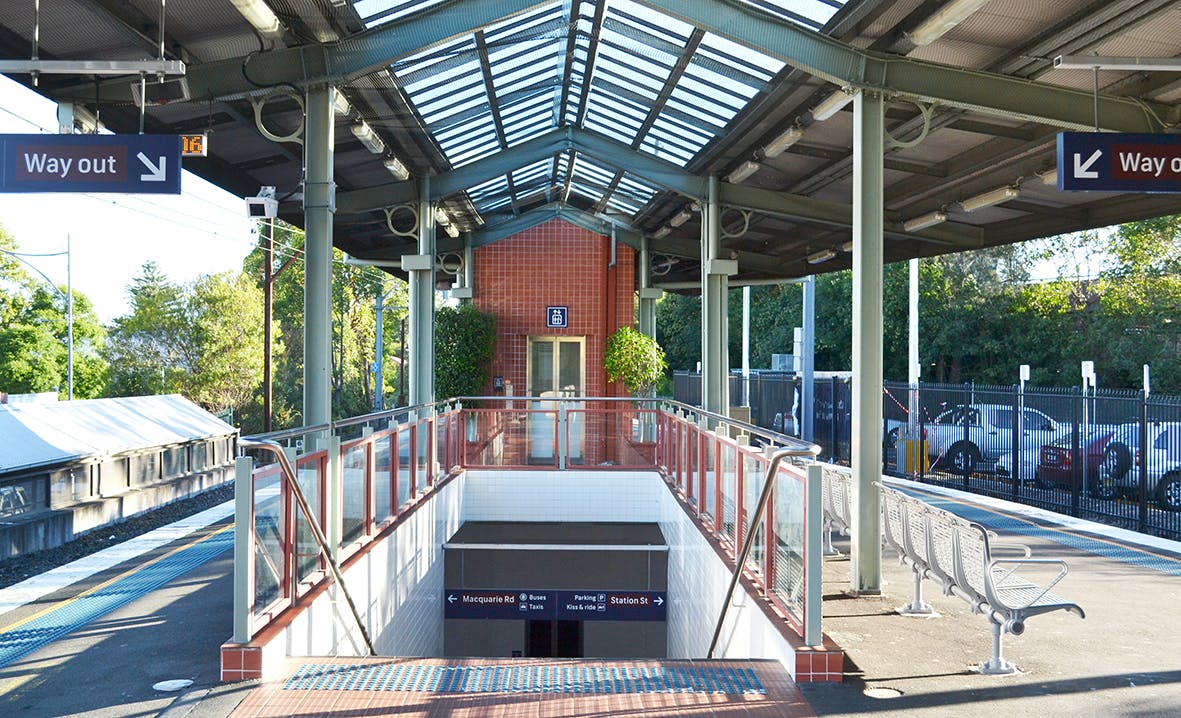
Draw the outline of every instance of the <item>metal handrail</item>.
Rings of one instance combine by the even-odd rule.
[[[714,630],[707,656],[707,660],[712,660],[728,610],[733,592],[736,588],[754,542],[758,526],[766,509],[780,464],[783,458],[809,456],[814,459],[820,452],[820,447],[813,444],[806,449],[796,448],[779,450],[772,454],[754,516],[750,522],[751,530],[748,531],[741,548],[729,586],[724,596],[722,607]],[[768,544],[771,537],[767,536]],[[767,550],[772,550],[768,545]]]
[[[270,440],[239,439],[238,446],[244,449],[257,449],[266,450],[275,454],[284,476],[300,509],[303,513],[310,529],[324,559],[329,567],[331,576],[339,587],[362,635],[371,656],[377,655],[376,651],[364,623],[348,590],[336,562],[333,558],[326,538],[310,508],[299,484],[294,470],[282,447],[277,442]]]

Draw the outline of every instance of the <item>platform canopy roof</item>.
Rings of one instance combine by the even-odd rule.
[[[855,89],[882,92],[887,99],[885,174],[886,262],[973,249],[1173,213],[1178,205],[1170,195],[1058,192],[1054,180],[1056,133],[1065,130],[1169,133],[1180,121],[1181,73],[1151,69],[1067,69],[1054,66],[1057,56],[1174,58],[1181,54],[1181,6],[1173,0],[304,0],[189,0],[167,3],[161,24],[161,0],[43,0],[39,5],[39,59],[93,61],[158,59],[182,60],[185,79],[149,83],[145,125],[150,133],[210,132],[209,157],[185,159],[186,168],[243,197],[276,185],[283,219],[301,225],[302,91],[329,82],[343,95],[335,124],[336,246],[358,258],[393,259],[415,251],[407,206],[417,200],[424,176],[455,230],[469,231],[477,247],[557,216],[634,244],[649,235],[660,282],[691,282],[699,277],[700,202],[710,176],[721,178],[723,252],[739,260],[737,281],[791,278],[848,267],[853,196],[852,105],[839,102]],[[137,78],[42,74],[37,89],[53,99],[81,103],[117,133],[138,130]],[[33,1],[0,3],[0,55],[27,60],[33,51]],[[441,252],[461,246],[439,226]]]

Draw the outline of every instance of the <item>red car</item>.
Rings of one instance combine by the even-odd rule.
[[[1045,489],[1061,488],[1069,490],[1074,489],[1074,465],[1079,462],[1079,456],[1073,448],[1074,437],[1072,432],[1053,443],[1043,446],[1040,451],[1035,482],[1037,487]],[[1104,449],[1115,433],[1111,427],[1099,429],[1092,429],[1087,435],[1085,444],[1087,461],[1086,468],[1087,477],[1086,486],[1091,487],[1097,478],[1099,467],[1103,463]]]

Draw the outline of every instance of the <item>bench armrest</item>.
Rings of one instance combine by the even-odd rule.
[[[990,541],[990,548],[993,554],[1003,551],[1006,552],[1012,551],[1018,553],[1025,558],[1030,558],[1032,555],[1032,549],[1027,545],[1011,542],[996,542]]]
[[[1021,568],[1031,566],[1057,566],[1059,570],[1056,576],[1045,586],[1038,586],[1023,578],[1019,579],[1027,585],[1031,585],[1040,592],[1020,606],[1010,606],[1015,610],[1021,610],[1031,607],[1048,594],[1061,579],[1067,575],[1069,569],[1065,561],[1058,559],[1041,559],[1029,558],[1011,559],[995,558],[989,563],[989,568],[1010,566],[999,578],[990,574],[991,585],[997,589],[1005,589],[1004,581],[1011,577],[1016,577]],[[989,597],[991,602],[994,597]]]

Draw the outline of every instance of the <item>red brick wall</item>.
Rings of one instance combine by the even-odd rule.
[[[541,225],[475,250],[474,271],[474,306],[497,317],[497,341],[491,374],[512,382],[515,395],[524,394],[526,386],[527,344],[528,336],[558,336],[585,337],[585,396],[616,396],[624,394],[618,382],[607,388],[602,363],[605,341],[618,327],[634,324],[634,249],[617,242],[615,268],[608,270],[611,239],[556,218]],[[568,306],[568,328],[561,329],[546,328],[545,315],[546,306]]]

